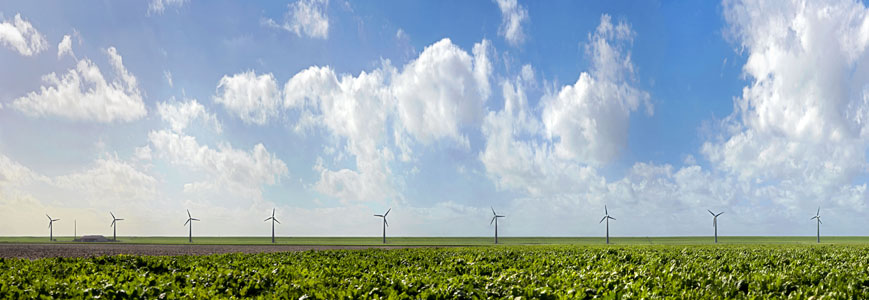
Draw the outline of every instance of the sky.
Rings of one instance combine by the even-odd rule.
[[[246,1],[153,0],[122,2],[103,1],[38,3],[31,1],[5,1],[0,8],[0,235],[48,235],[46,214],[56,219],[54,235],[110,234],[111,212],[120,218],[118,235],[185,236],[186,209],[199,220],[193,234],[213,236],[267,236],[272,225],[263,221],[276,209],[279,236],[378,236],[381,220],[372,216],[390,210],[388,236],[492,236],[492,208],[500,214],[500,236],[602,236],[605,229],[599,222],[607,206],[612,236],[701,236],[713,233],[711,211],[725,213],[718,219],[720,235],[814,235],[815,223],[810,219],[820,209],[824,235],[866,235],[869,170],[869,12],[864,2],[837,0],[799,1],[519,1],[515,0],[360,2],[334,0]]]

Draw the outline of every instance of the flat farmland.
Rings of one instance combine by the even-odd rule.
[[[518,245],[397,249],[327,249],[320,251],[279,251],[272,253],[162,256],[122,255],[78,258],[0,259],[0,295],[14,299],[47,297],[56,298],[207,298],[364,299],[597,299],[715,299],[764,299],[777,298],[800,299],[869,299],[869,246],[860,244],[775,244],[671,245]],[[290,250],[281,246],[269,246],[276,250]],[[188,248],[213,247],[209,245],[193,245]],[[144,246],[168,247],[174,245],[139,245]],[[112,244],[117,247],[140,246]]]
[[[387,237],[387,245],[394,246],[484,246],[493,244],[493,237]],[[370,246],[383,245],[380,237],[277,237],[275,245],[305,245]],[[499,237],[499,245],[605,245],[604,237]],[[698,237],[611,237],[611,243],[615,245],[700,245],[713,244],[712,237]],[[816,244],[815,236],[719,236],[719,244]],[[192,245],[272,245],[270,237],[194,237]],[[187,237],[137,237],[119,236],[117,241],[110,244],[166,244],[189,245]],[[50,243],[75,243],[72,236],[55,236],[56,242],[49,242],[48,236],[38,237],[0,237],[0,244],[19,243],[33,244]],[[869,237],[857,236],[831,236],[821,238],[821,244],[869,244]]]

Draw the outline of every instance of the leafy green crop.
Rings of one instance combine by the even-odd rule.
[[[0,296],[10,299],[41,298],[264,298],[323,299],[436,299],[481,298],[582,299],[659,298],[691,299],[708,298],[808,298],[820,296],[845,299],[869,299],[869,246],[724,246],[639,246],[617,247],[537,246],[511,246],[504,247],[377,250],[346,250],[295,252],[270,254],[240,254],[168,257],[122,256],[72,259],[62,258],[34,260],[0,259]]]

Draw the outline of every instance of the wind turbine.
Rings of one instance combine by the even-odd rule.
[[[271,217],[265,219],[264,221],[268,221],[271,220],[272,222],[272,242],[274,245],[275,241],[275,233],[274,229],[275,227],[275,223],[276,221],[279,225],[280,223],[275,217],[275,210],[273,207],[273,213]]]
[[[490,224],[491,226],[493,222],[495,226],[495,244],[498,244],[498,224],[497,220],[498,218],[502,218],[506,217],[502,215],[497,215],[497,214],[492,206],[493,217],[491,221],[490,220]]]
[[[609,226],[608,224],[610,219],[616,220],[615,218],[608,215],[608,211],[606,205],[605,206],[605,214],[603,218],[601,219],[599,223],[606,221],[606,244],[609,244]]]
[[[125,219],[116,218],[110,210],[111,217],[112,215],[113,220],[110,226],[111,227],[113,227],[113,241],[117,241],[116,238],[116,233],[117,221],[121,221]]]
[[[712,212],[713,211],[707,209],[707,210],[713,217],[713,224],[715,237],[714,238],[715,243],[717,243],[717,217],[724,213],[723,212],[716,214]]]
[[[188,218],[184,225],[188,225],[188,223],[190,224],[189,235],[189,243],[192,243],[192,221],[200,221],[199,219],[193,218],[192,217],[188,208],[187,212],[188,214]]]
[[[817,221],[817,243],[820,243],[820,226],[822,223],[819,212],[820,212],[820,207],[819,207],[815,216],[810,219],[816,219]]]
[[[387,212],[382,215],[375,214],[374,216],[377,217],[381,217],[383,220],[383,239],[382,241],[384,245],[386,242],[386,228],[388,225],[388,223],[386,217],[391,210],[391,207]]]
[[[53,219],[48,215],[46,213],[47,218],[49,219],[49,223],[48,227],[50,230],[50,241],[54,241],[53,236],[53,222],[61,220],[59,219]]]

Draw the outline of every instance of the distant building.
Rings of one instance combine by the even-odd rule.
[[[76,241],[83,242],[108,242],[112,241],[108,239],[101,235],[86,235],[84,236],[83,236],[79,239]]]

